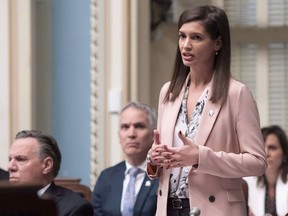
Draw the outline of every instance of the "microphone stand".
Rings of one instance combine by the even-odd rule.
[[[201,212],[199,208],[195,207],[192,207],[190,210],[190,216],[199,216]]]

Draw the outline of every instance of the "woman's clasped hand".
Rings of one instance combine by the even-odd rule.
[[[175,147],[170,147],[164,144],[160,144],[159,135],[158,131],[156,129],[154,132],[154,138],[155,142],[152,147],[151,150],[151,158],[154,164],[157,165],[167,168],[171,168],[187,166],[194,166],[198,164],[198,158],[199,152],[198,145],[192,143],[189,139],[185,137],[181,131],[178,132],[178,136],[182,141],[184,145],[183,146]]]

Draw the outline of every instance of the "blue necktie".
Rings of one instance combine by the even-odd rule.
[[[129,169],[128,173],[130,177],[130,178],[124,197],[123,215],[124,216],[133,216],[133,212],[134,204],[136,199],[135,190],[135,183],[136,177],[141,171],[141,169],[134,167],[133,167]]]

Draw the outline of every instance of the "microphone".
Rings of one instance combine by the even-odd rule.
[[[199,208],[195,207],[192,207],[190,210],[190,216],[199,216],[201,212]]]

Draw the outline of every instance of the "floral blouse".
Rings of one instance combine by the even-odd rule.
[[[200,120],[205,102],[207,99],[210,88],[210,82],[207,86],[200,97],[192,113],[189,121],[187,114],[187,101],[190,83],[190,79],[186,87],[184,96],[178,116],[174,131],[173,146],[175,147],[184,145],[178,136],[178,132],[181,130],[184,135],[188,138],[195,144],[195,140],[197,133],[197,131]],[[191,167],[192,166],[176,168],[172,169],[170,177],[170,192],[169,197],[178,198],[189,198],[188,183],[188,177]]]

